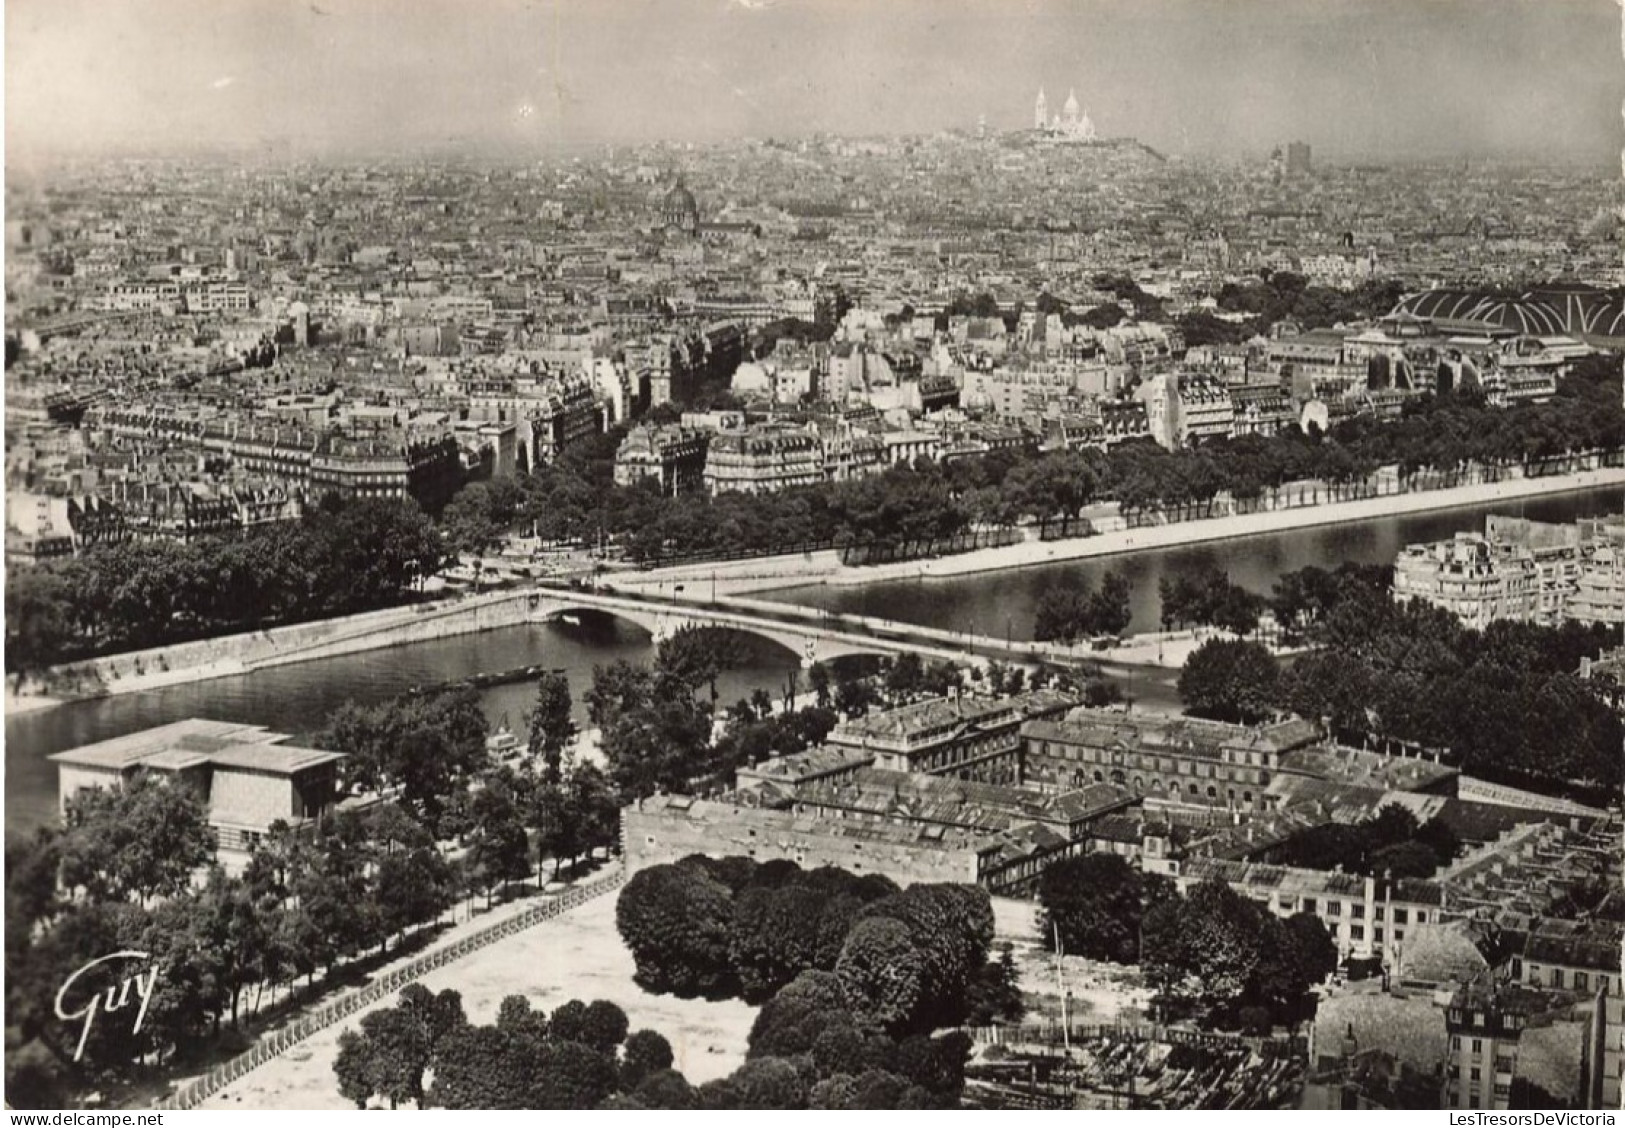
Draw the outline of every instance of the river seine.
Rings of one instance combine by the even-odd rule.
[[[127,695],[73,703],[5,718],[7,833],[27,830],[56,818],[56,780],[49,754],[190,716],[247,722],[305,738],[321,728],[328,713],[349,698],[375,704],[416,685],[456,680],[481,672],[539,665],[565,670],[577,699],[578,722],[586,719],[579,699],[591,682],[592,667],[618,659],[645,660],[651,655],[648,635],[628,623],[586,616],[582,622],[516,627]],[[1404,544],[1449,537],[1454,531],[1481,528],[1484,514],[1499,512],[1558,522],[1618,511],[1625,505],[1623,491],[1612,489],[1406,516],[945,580],[889,582],[860,587],[790,589],[764,597],[967,632],[1030,638],[1035,601],[1049,585],[1061,581],[1097,584],[1108,570],[1122,570],[1133,584],[1133,632],[1159,629],[1158,581],[1216,564],[1242,585],[1266,593],[1280,574],[1310,565],[1333,567],[1344,561],[1387,564]],[[732,703],[759,687],[778,694],[799,662],[794,654],[767,641],[742,636],[744,663],[719,682],[720,702]],[[490,721],[522,730],[533,687],[518,683],[484,690],[482,697]],[[1172,674],[1137,670],[1125,686],[1131,696],[1158,707],[1173,704]]]
[[[1120,571],[1132,584],[1130,633],[1160,631],[1159,582],[1218,566],[1240,585],[1267,595],[1278,576],[1309,566],[1332,568],[1341,563],[1390,564],[1406,544],[1447,539],[1457,531],[1482,530],[1484,516],[1494,513],[1560,523],[1620,511],[1625,505],[1625,490],[1613,488],[1398,516],[1372,521],[1319,527],[954,578],[901,580],[860,586],[792,588],[764,594],[763,598],[995,637],[1031,640],[1036,604],[1043,592],[1056,583],[1083,584],[1094,591],[1108,572]]]

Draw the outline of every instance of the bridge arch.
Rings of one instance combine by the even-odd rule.
[[[684,627],[714,627],[765,640],[799,658],[803,668],[849,656],[893,654],[893,650],[883,645],[868,645],[860,638],[839,636],[790,623],[781,624],[701,606],[642,604],[633,601],[570,597],[537,592],[528,594],[525,618],[531,622],[555,622],[573,615],[606,615],[632,624],[647,632],[656,645]]]

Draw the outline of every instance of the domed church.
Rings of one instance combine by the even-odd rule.
[[[675,184],[665,195],[661,208],[662,224],[668,231],[675,230],[687,235],[693,236],[698,234],[700,223],[696,199],[686,186],[683,177],[679,174]]]

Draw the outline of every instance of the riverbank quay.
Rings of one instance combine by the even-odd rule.
[[[1042,541],[1033,536],[1017,544],[944,557],[869,566],[846,566],[835,551],[613,574],[609,579],[619,588],[690,599],[775,591],[804,585],[849,586],[899,580],[955,577],[1165,548],[1169,548],[1397,516],[1617,487],[1625,505],[1625,467],[1601,467],[1568,474],[1485,482],[1443,488],[1145,526],[1056,541]]]
[[[56,707],[64,702],[60,699],[42,695],[18,695],[8,688],[5,694],[3,707],[5,715],[14,716]]]
[[[7,714],[33,711],[71,701],[143,692],[176,685],[238,675],[283,665],[512,626],[525,620],[525,588],[416,604],[348,616],[99,657],[54,667],[26,681],[21,692],[8,685],[5,704]]]

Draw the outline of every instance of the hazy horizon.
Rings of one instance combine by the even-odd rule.
[[[1613,0],[750,0],[9,0],[6,12],[6,145],[12,159],[47,153],[282,146],[327,155],[417,149],[542,156],[594,143],[707,142],[747,136],[790,138],[817,132],[864,135],[974,129],[980,115],[995,132],[1027,127],[1040,86],[1055,111],[1073,88],[1104,136],[1133,136],[1174,154],[1222,156],[1308,141],[1321,159],[1500,157],[1617,163],[1625,83],[1620,6]]]

